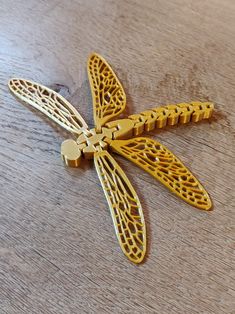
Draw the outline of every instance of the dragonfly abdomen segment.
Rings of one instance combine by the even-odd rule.
[[[135,136],[139,135],[145,131],[151,131],[155,129],[162,128],[168,125],[183,124],[190,122],[197,122],[211,117],[214,107],[213,103],[209,102],[192,102],[190,103],[182,103],[174,105],[169,105],[161,107],[156,108],[142,112],[138,114],[131,115],[127,118],[130,119],[134,122],[133,133]]]

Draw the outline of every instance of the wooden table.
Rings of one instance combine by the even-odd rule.
[[[234,134],[235,72],[235,2],[231,0],[179,0],[165,1],[144,0],[99,1],[25,0],[20,1],[0,0],[0,236],[0,313],[57,313],[128,313],[191,314],[198,313],[229,314],[234,313],[234,198]],[[8,79],[15,76],[31,79],[56,90],[68,99],[79,111],[89,124],[93,125],[91,96],[85,67],[87,58],[91,50],[100,53],[110,62],[124,85],[127,94],[128,104],[127,114],[136,113],[160,105],[194,100],[214,102],[216,110],[213,118],[209,121],[167,128],[151,135],[173,150],[197,176],[206,187],[213,199],[214,211],[208,213],[195,209],[177,198],[153,178],[124,159],[117,157],[118,162],[126,172],[138,193],[142,203],[148,230],[148,255],[144,264],[137,266],[129,262],[122,253],[117,242],[108,208],[92,162],[86,162],[78,169],[65,168],[60,158],[60,143],[70,136],[39,113],[22,105],[13,98],[6,87]]]

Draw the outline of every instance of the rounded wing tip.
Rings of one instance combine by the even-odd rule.
[[[134,256],[134,257],[130,255],[126,255],[130,261],[134,263],[135,264],[140,264],[144,262],[145,258],[145,252],[142,252],[141,256]]]
[[[102,58],[100,54],[94,51],[90,53],[88,57],[88,61],[94,57],[95,57],[99,56],[97,57]]]
[[[212,211],[213,209],[213,204],[209,196],[207,196],[207,200],[206,203],[201,203],[203,204],[198,203],[197,202],[196,207],[202,210],[208,211]]]
[[[213,204],[210,198],[208,198],[208,202],[206,206],[205,205],[205,210],[210,211],[214,210],[213,209]]]
[[[15,78],[10,78],[12,79],[9,79],[7,84],[9,89],[12,93],[14,92],[14,88],[15,82],[19,79]]]
[[[10,90],[13,90],[16,85],[17,85],[22,81],[28,82],[30,83],[34,83],[32,82],[31,81],[20,78],[12,77],[14,78],[9,79],[7,84]]]
[[[145,262],[146,254],[147,247],[146,240],[144,240],[142,247],[137,250],[131,250],[131,252],[126,252],[128,251],[123,250],[123,252],[129,260],[135,264],[141,264]],[[122,249],[124,248],[121,245]]]
[[[9,79],[7,84],[9,88],[10,88],[12,84],[16,79],[17,78],[13,78]]]
[[[100,59],[102,62],[106,64],[106,66],[110,67],[110,66],[103,56],[100,54],[94,51],[93,52],[92,51],[88,57],[87,62],[88,68],[91,61],[92,62],[93,59],[96,58]]]

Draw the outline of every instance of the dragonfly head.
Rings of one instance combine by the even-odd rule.
[[[67,166],[72,167],[79,167],[82,157],[82,151],[78,146],[78,145],[75,140],[71,139],[70,139],[63,141],[61,147],[61,155],[64,162]]]

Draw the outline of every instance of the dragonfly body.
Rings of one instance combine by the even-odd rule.
[[[61,150],[61,154],[63,159],[68,166],[74,167],[78,167],[83,156],[86,159],[93,159],[95,153],[104,150],[108,150],[110,144],[113,139],[121,139],[130,137],[133,131],[134,123],[131,119],[123,119],[121,120],[114,121],[106,126],[98,130],[96,128],[83,130],[76,140],[67,140],[62,143]]]
[[[168,125],[175,125],[179,123],[184,124],[192,121],[195,122],[211,117],[213,110],[213,104],[208,102],[203,103],[201,102],[196,102],[192,103],[183,103],[176,105],[170,105],[156,108],[134,115],[129,116],[127,119],[121,119],[106,123],[99,131],[95,128],[82,130],[76,141],[66,140],[62,145],[61,151],[63,159],[68,166],[75,167],[79,166],[82,156],[86,159],[93,159],[95,152],[110,149],[110,145],[113,140],[124,139],[128,139],[141,134],[147,132],[162,128]],[[73,154],[75,150],[77,153]],[[72,159],[74,155],[76,158]]]
[[[140,263],[144,258],[146,251],[146,228],[142,208],[138,197],[126,175],[110,153],[114,152],[125,157],[150,174],[183,200],[199,209],[210,210],[212,205],[209,195],[200,183],[175,155],[162,144],[152,139],[138,136],[144,132],[148,132],[169,125],[182,124],[190,122],[196,122],[210,117],[213,110],[213,104],[200,102],[184,103],[151,109],[138,114],[131,115],[125,119],[113,120],[124,111],[126,104],[126,96],[123,88],[114,72],[104,58],[94,52],[88,59],[87,68],[92,93],[95,128],[89,129],[85,121],[73,106],[59,94],[46,87],[31,81],[16,78],[9,80],[9,87],[12,93],[24,102],[36,108],[65,129],[75,135],[74,139],[65,140],[61,146],[61,155],[67,166],[78,167],[83,158],[94,159],[96,169],[109,206],[117,237],[123,253],[134,263]]]

